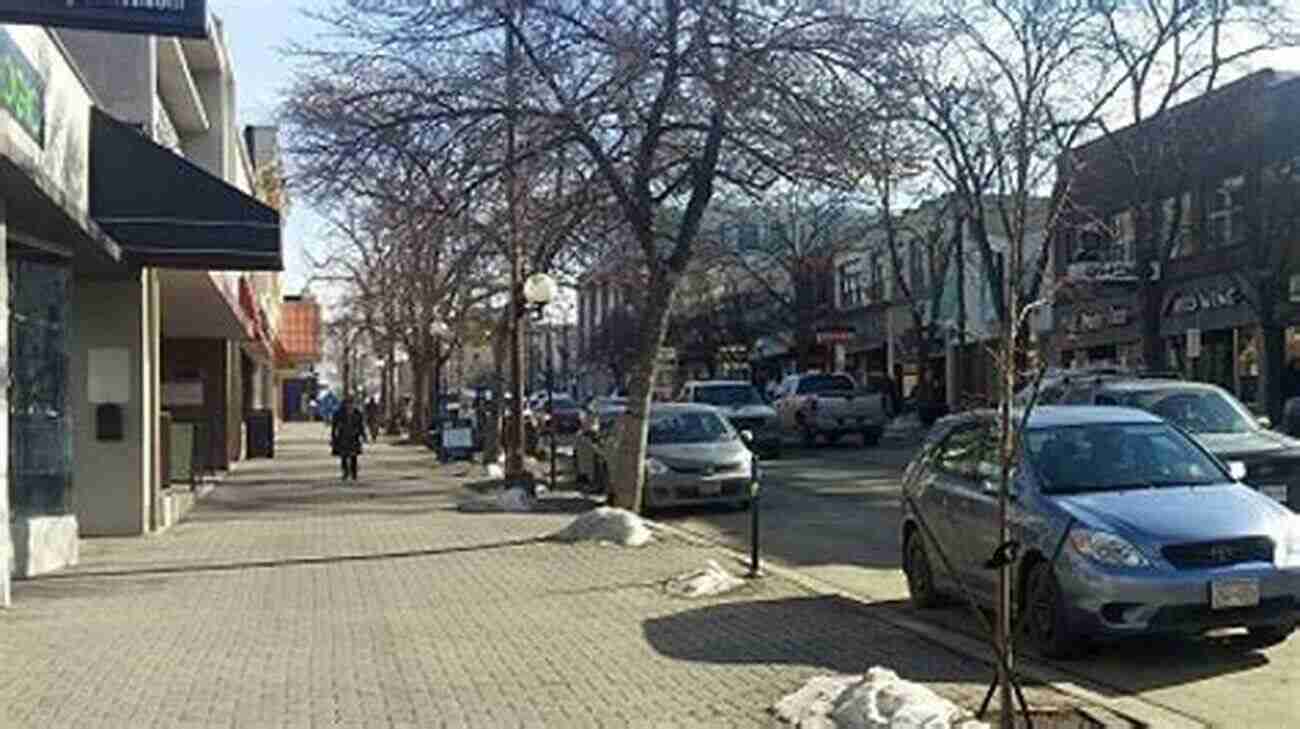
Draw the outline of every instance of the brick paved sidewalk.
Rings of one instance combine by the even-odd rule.
[[[989,669],[876,620],[865,606],[769,577],[725,597],[686,602],[664,594],[660,582],[714,558],[738,569],[722,552],[668,537],[641,550],[536,541],[567,523],[573,513],[491,514],[458,512],[454,505],[465,497],[465,463],[437,467],[425,449],[376,445],[362,459],[360,485],[340,483],[320,424],[290,425],[281,433],[276,460],[245,463],[175,528],[151,538],[86,540],[78,569],[15,584],[14,608],[0,613],[0,727],[78,728],[295,727],[772,727],[765,707],[816,673],[857,672],[881,663],[968,705],[982,693]],[[1046,689],[1030,689],[1030,703],[1055,704],[1060,696]],[[551,502],[560,512],[584,507],[575,497]]]

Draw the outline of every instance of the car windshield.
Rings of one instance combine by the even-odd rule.
[[[814,394],[843,391],[852,391],[856,388],[851,378],[841,375],[814,375],[803,378],[798,385],[798,394]]]
[[[649,444],[674,444],[723,442],[732,440],[737,437],[734,431],[724,419],[711,412],[684,412],[652,413],[650,418],[648,440]]]
[[[694,388],[694,401],[717,406],[733,407],[737,406],[762,404],[762,400],[754,387],[747,385],[713,385]]]
[[[1244,433],[1254,430],[1255,426],[1247,411],[1228,394],[1216,388],[1166,389],[1117,393],[1110,393],[1119,404],[1139,408],[1157,415],[1191,433],[1198,434]]]
[[[1026,457],[1042,479],[1044,493],[1066,493],[1212,484],[1225,481],[1226,477],[1215,462],[1177,430],[1164,423],[1119,423],[1039,428],[1028,431],[1024,440]]]

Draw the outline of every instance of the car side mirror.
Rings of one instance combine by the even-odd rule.
[[[1260,427],[1264,429],[1272,429],[1272,423],[1271,419],[1267,416],[1262,416],[1257,418],[1257,422]]]
[[[739,431],[739,436],[743,443],[747,445],[752,445],[754,438],[752,431],[745,429]]]
[[[1247,468],[1244,462],[1238,461],[1231,461],[1227,463],[1228,470],[1230,477],[1236,481],[1241,481],[1245,479],[1247,474]]]

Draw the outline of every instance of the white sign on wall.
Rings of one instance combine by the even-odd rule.
[[[178,381],[162,383],[162,398],[164,407],[201,407],[204,403],[204,392],[203,381]]]
[[[92,404],[124,404],[130,402],[130,351],[126,348],[109,348],[91,348],[88,353],[87,382],[88,401]]]
[[[1193,328],[1187,330],[1186,336],[1187,338],[1187,354],[1190,359],[1195,359],[1201,356],[1201,330]]]

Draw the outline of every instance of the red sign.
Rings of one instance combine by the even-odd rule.
[[[856,332],[850,329],[838,329],[832,330],[817,331],[816,335],[816,343],[821,344],[847,343],[852,341],[855,336]]]

